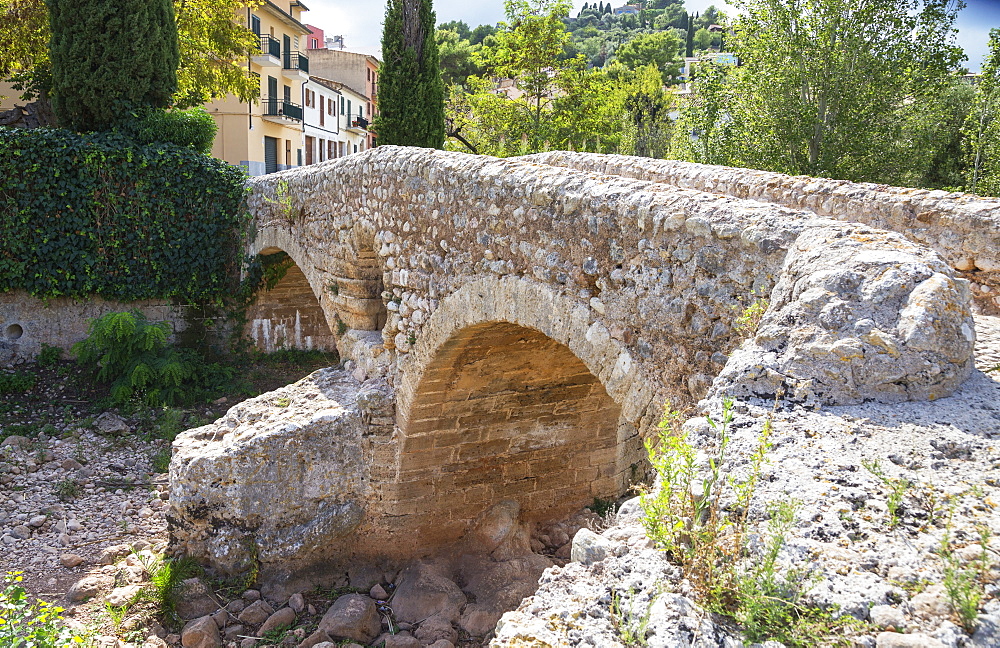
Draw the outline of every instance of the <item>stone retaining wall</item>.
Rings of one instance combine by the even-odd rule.
[[[165,321],[169,323],[174,337],[187,329],[190,322],[204,319],[188,312],[189,307],[175,304],[162,300],[148,300],[126,303],[107,301],[97,296],[82,300],[66,298],[38,299],[23,291],[0,292],[0,366],[8,366],[33,360],[41,350],[43,343],[69,351],[76,342],[86,338],[90,320],[98,318],[108,313],[126,311],[136,309],[142,312],[152,321]]]

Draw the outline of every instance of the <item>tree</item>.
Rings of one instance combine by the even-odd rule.
[[[693,45],[695,50],[708,50],[712,43],[712,35],[706,28],[700,28],[693,34]]]
[[[458,35],[459,39],[468,41],[471,37],[472,33],[468,24],[463,21],[454,21],[454,20],[438,25],[437,30],[445,30],[454,32]]]
[[[246,62],[259,48],[259,40],[246,24],[245,9],[260,6],[261,0],[175,0],[173,4],[179,44],[178,89],[171,103],[179,108],[194,105],[232,93],[246,103],[259,97],[259,80],[248,72]],[[49,12],[42,0],[0,0],[0,41],[6,44],[0,51],[0,79],[9,78],[19,81],[27,99],[46,94],[51,81]]]
[[[442,80],[447,87],[453,84],[464,85],[469,76],[475,74],[481,74],[482,70],[475,62],[475,54],[480,46],[472,46],[467,39],[462,39],[457,32],[446,29],[437,29],[436,36]]]
[[[380,67],[379,115],[375,118],[375,128],[380,144],[416,146],[442,149],[445,137],[444,89],[439,66],[439,56],[434,27],[435,15],[431,7],[431,0],[388,0],[382,42],[383,61]]]
[[[518,90],[523,93],[529,119],[532,125],[532,146],[537,146],[543,112],[567,73],[583,66],[582,57],[566,60],[559,60],[570,37],[563,23],[571,6],[569,0],[506,0],[505,7],[507,21],[500,23],[500,31],[494,35],[494,43],[480,51],[480,61],[495,77],[513,80]]]
[[[966,124],[967,168],[967,191],[984,195],[1000,195],[1000,29],[993,28],[990,32],[989,46],[990,50],[982,68],[971,109]]]
[[[172,6],[169,0],[49,0],[53,107],[61,124],[77,131],[96,131],[109,130],[126,119],[131,111],[146,107],[161,108],[168,106],[177,87],[178,41]],[[133,45],[140,36],[144,45],[138,48]]]
[[[259,98],[260,80],[248,72],[246,62],[260,49],[260,39],[246,24],[246,8],[253,9],[261,4],[262,0],[175,0],[174,5],[180,51],[178,74],[178,90],[172,102],[175,107],[182,108],[204,104],[232,93],[242,102],[249,103]]]
[[[673,30],[645,34],[640,34],[618,48],[615,53],[615,58],[631,70],[635,70],[644,66],[652,64],[660,71],[664,84],[676,83],[681,67],[680,54],[683,43]]]
[[[915,143],[905,137],[905,124],[948,85],[950,72],[964,57],[954,43],[953,25],[958,9],[948,0],[870,0],[862,4],[849,0],[736,0],[741,11],[730,44],[742,63],[732,70],[729,81],[735,85],[724,113],[738,132],[740,155],[731,163],[781,172],[876,182],[904,182],[923,171],[914,168],[914,162],[927,159],[914,154]]]

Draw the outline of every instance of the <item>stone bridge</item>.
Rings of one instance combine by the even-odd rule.
[[[595,500],[620,495],[647,472],[641,440],[656,428],[665,401],[685,407],[708,395],[819,406],[945,398],[971,374],[974,337],[968,272],[996,273],[998,204],[962,197],[960,206],[991,226],[958,263],[924,239],[850,221],[854,216],[831,207],[822,215],[772,195],[816,191],[801,179],[787,178],[788,192],[767,176],[771,194],[737,198],[713,187],[709,179],[741,171],[691,165],[686,170],[703,180],[696,189],[667,181],[637,159],[557,153],[507,160],[419,149],[380,147],[369,152],[252,180],[250,205],[258,230],[251,252],[288,254],[295,265],[257,305],[251,330],[260,347],[337,348],[346,364],[235,407],[222,420],[179,437],[171,470],[174,541],[186,551],[232,574],[256,559],[271,570],[346,561],[359,556],[414,556],[461,538],[497,501],[516,500],[528,521],[559,517]],[[740,331],[740,316],[755,302],[767,306],[754,334]],[[909,193],[886,208],[890,214],[909,209]],[[995,283],[984,280],[976,295],[992,299]]]

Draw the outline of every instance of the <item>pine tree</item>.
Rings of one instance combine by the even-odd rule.
[[[165,108],[177,87],[178,41],[171,0],[50,0],[48,4],[51,33],[50,50],[52,69],[52,103],[61,125],[79,131],[100,131],[113,129],[116,124],[132,119],[132,112],[148,107]]]
[[[444,103],[444,89],[439,66],[438,48],[435,37],[435,17],[431,0],[388,0],[382,42],[383,61],[380,67],[379,114],[374,121],[379,144],[443,148],[445,136]]]

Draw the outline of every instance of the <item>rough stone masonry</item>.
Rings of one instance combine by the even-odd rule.
[[[326,324],[302,335],[334,336],[347,368],[323,370],[292,386],[235,406],[223,419],[178,437],[171,466],[173,539],[178,548],[232,574],[259,560],[264,574],[377,556],[410,557],[457,540],[483,512],[502,499],[516,499],[528,521],[556,518],[600,497],[618,496],[646,472],[641,439],[656,427],[665,400],[681,406],[711,394],[819,406],[935,399],[951,394],[972,371],[974,337],[968,282],[930,248],[903,235],[779,205],[576,168],[410,148],[380,147],[373,151],[252,180],[250,206],[258,227],[252,252],[290,254],[301,274],[284,294],[322,312]],[[769,303],[754,337],[743,341],[733,326],[744,309],[763,296]]]

